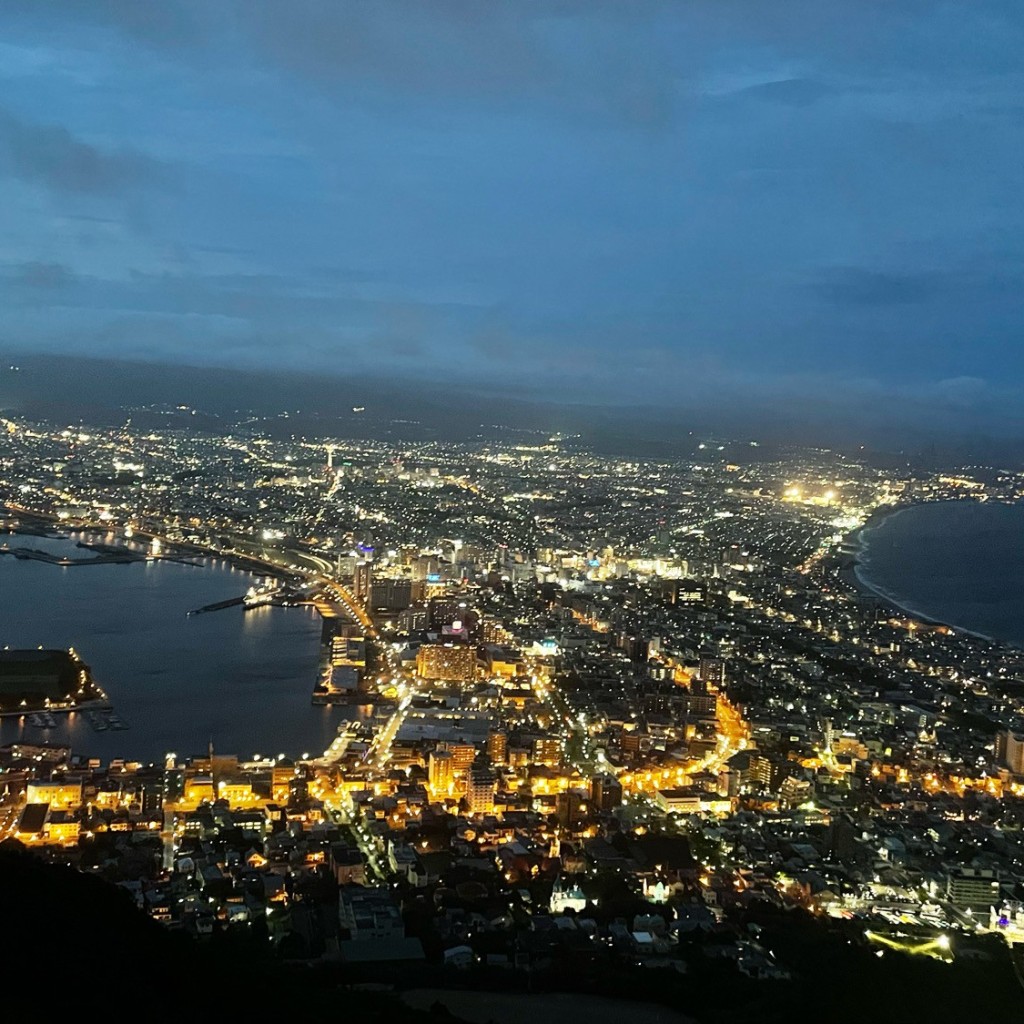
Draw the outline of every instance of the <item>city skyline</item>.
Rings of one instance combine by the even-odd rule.
[[[751,1020],[836,998],[838,1021],[863,1017],[863,991],[897,986],[932,1019],[958,1024],[972,1010],[1017,1006],[1024,898],[1019,837],[1024,795],[1024,664],[1017,590],[1024,471],[951,464],[928,472],[814,446],[771,449],[703,436],[689,453],[658,458],[598,454],[579,438],[520,429],[459,441],[294,436],[247,414],[213,428],[182,430],[193,408],[161,428],[127,408],[117,425],[66,425],[3,411],[0,453],[0,864],[7,883],[43,860],[71,887],[54,925],[94,935],[66,866],[105,878],[95,896],[136,902],[118,945],[146,923],[182,934],[181,955],[220,963],[218,935],[245,945],[231,998],[253,999],[267,977],[300,1006],[379,977],[407,1007],[464,1006],[467,1020],[511,1020],[516,988],[597,994],[586,1016],[617,1010],[611,994],[704,1020]],[[907,1020],[899,1002],[870,1001],[879,1024]]]
[[[1024,974],[1024,355],[1022,346],[1024,11],[1007,0],[975,5],[908,0],[294,0],[16,0],[0,6],[0,625],[0,897],[7,1006],[44,1019],[126,1008],[151,1020],[334,1019],[401,1024],[637,1021],[732,1024],[824,1017],[835,1024],[952,1024],[1020,1016]]]

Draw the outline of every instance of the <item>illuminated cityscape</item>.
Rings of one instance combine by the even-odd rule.
[[[1021,286],[1024,6],[884,0],[503,0],[54,0],[0,4],[0,309],[0,1003],[12,1020],[333,1021],[372,1024],[968,1024],[1024,1020],[1024,300]]]
[[[729,917],[754,902],[804,909],[869,945],[947,961],[989,935],[1012,944],[1024,934],[1020,856],[1024,652],[902,614],[856,581],[857,532],[868,520],[920,502],[1014,502],[1024,488],[1024,473],[892,473],[825,448],[764,453],[756,442],[701,441],[693,458],[671,461],[609,459],[559,435],[499,444],[272,441],[255,429],[219,435],[72,429],[7,418],[1,472],[6,558],[55,560],[32,547],[39,536],[83,537],[86,549],[60,571],[77,572],[90,560],[225,557],[262,574],[240,603],[307,603],[322,622],[319,674],[310,680],[309,700],[350,711],[326,752],[177,751],[160,763],[130,760],[132,731],[123,732],[125,757],[108,762],[46,741],[55,715],[117,716],[105,692],[58,693],[37,682],[39,652],[6,650],[0,663],[3,711],[27,727],[2,749],[3,832],[44,857],[85,866],[130,847],[135,877],[119,879],[150,917],[198,936],[259,921],[271,940],[347,963],[396,960],[539,970],[559,943],[685,972],[684,935],[716,935],[716,951],[750,979],[788,979],[797,968],[749,938],[720,943]],[[315,881],[340,885],[337,924],[310,932]],[[645,912],[608,921],[606,905],[621,887]],[[434,894],[434,911],[411,930],[405,919],[418,894]],[[532,935],[571,913],[539,946]]]

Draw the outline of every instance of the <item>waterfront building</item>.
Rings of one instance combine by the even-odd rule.
[[[52,810],[74,810],[82,805],[83,788],[81,780],[77,778],[68,778],[63,780],[51,781],[36,780],[29,783],[27,789],[26,799],[29,804],[48,804]]]

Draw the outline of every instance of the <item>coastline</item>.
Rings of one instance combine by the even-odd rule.
[[[864,579],[858,570],[862,568],[869,543],[865,536],[867,532],[877,528],[889,519],[909,509],[932,503],[918,501],[876,508],[870,513],[865,522],[845,536],[837,547],[843,562],[838,571],[839,578],[861,596],[870,598],[888,606],[894,610],[910,613],[910,609],[903,607],[890,596]],[[921,619],[931,624],[945,624],[926,619]]]
[[[53,648],[76,646],[102,679],[105,700],[95,710],[115,708],[131,728],[97,729],[84,713],[91,707],[51,708],[56,724],[39,723],[28,715],[45,707],[5,707],[0,720],[0,745],[15,742],[69,747],[75,754],[158,763],[167,750],[203,751],[214,734],[219,747],[244,755],[272,747],[297,758],[306,750],[321,752],[332,741],[337,721],[352,717],[354,709],[313,707],[308,696],[316,677],[322,630],[313,607],[293,607],[288,618],[257,612],[243,616],[195,616],[187,627],[185,611],[242,591],[259,578],[291,579],[301,575],[251,559],[192,546],[188,552],[197,568],[177,569],[183,562],[174,541],[147,564],[167,563],[162,571],[97,569],[93,573],[63,572],[43,564],[0,559],[0,587],[19,593],[7,580],[24,573],[28,593],[66,592],[69,616],[56,619],[44,609],[33,619],[35,597],[21,601],[4,623],[5,642],[16,648],[33,648],[40,639]],[[78,531],[110,531],[108,524],[66,523],[18,508],[16,518],[54,541],[39,541],[40,546],[59,552],[79,539]],[[196,637],[210,639],[211,656],[191,665]],[[151,534],[139,530],[127,542],[138,549],[148,549]],[[131,614],[118,614],[125,587],[133,593]],[[169,610],[181,607],[181,622],[165,622]],[[103,600],[88,597],[99,590]]]
[[[221,559],[242,571],[287,581],[298,575],[275,564],[256,557],[236,552],[224,552],[188,541],[170,540],[146,529],[135,529],[132,538],[126,538],[126,548],[134,552],[130,540],[135,538],[150,542],[157,540],[168,546],[168,551],[159,555],[143,555],[140,551],[137,561],[153,559],[172,561],[182,564],[199,564],[189,562],[188,558]],[[47,513],[32,511],[8,504],[1,504],[0,511],[12,513],[27,521],[23,527],[14,527],[8,531],[13,535],[35,536],[33,524],[41,524],[58,532],[68,533],[92,533],[123,532],[124,528],[107,524],[82,522],[73,524]],[[83,565],[103,564],[103,560],[85,559],[80,562],[70,563],[61,567],[79,567]]]
[[[887,521],[911,509],[933,505],[954,504],[960,501],[938,500],[909,502],[882,509],[875,509],[863,524],[844,538],[839,549],[854,549],[847,553],[851,564],[841,566],[838,572],[839,578],[860,596],[872,599],[881,607],[900,616],[910,618],[927,627],[944,627],[952,631],[994,644],[1024,650],[1024,644],[1020,644],[971,629],[952,621],[927,614],[910,604],[898,599],[867,579],[863,573],[869,541],[863,534],[877,528]]]

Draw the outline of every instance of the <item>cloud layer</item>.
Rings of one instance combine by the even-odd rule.
[[[0,242],[0,296],[5,312],[0,344],[11,351],[76,352],[190,363],[443,379],[580,402],[699,404],[713,395],[772,414],[801,409],[821,418],[836,403],[943,425],[951,407],[981,428],[1015,431],[1021,414],[1022,227],[1020,160],[1024,144],[1024,14],[1018,4],[950,5],[904,0],[643,2],[351,2],[97,3],[5,4],[0,10],[0,177],[6,198]]]

